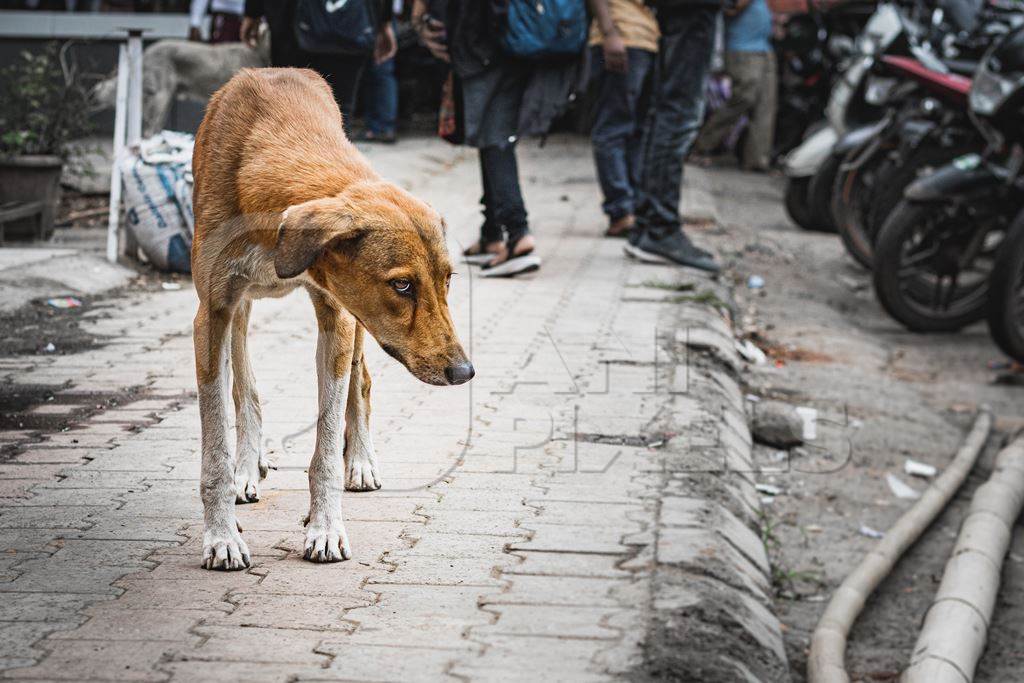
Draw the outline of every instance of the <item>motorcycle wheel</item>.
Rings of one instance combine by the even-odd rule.
[[[989,304],[987,320],[990,333],[997,346],[1005,353],[1016,361],[1024,363],[1024,212],[1020,212],[1009,230],[996,259],[989,285]]]
[[[901,200],[907,186],[929,172],[968,152],[977,151],[977,145],[963,144],[948,148],[929,145],[918,148],[901,163],[896,160],[889,159],[877,170],[875,186],[877,190],[872,193],[869,212],[866,219],[866,228],[873,241],[877,238],[882,226]]]
[[[871,198],[879,162],[870,161],[856,168],[838,171],[835,179],[832,194],[832,213],[835,219],[838,233],[848,254],[869,271],[873,266],[873,246],[874,236],[870,233],[867,223],[868,214],[871,209]],[[854,150],[843,159],[843,164],[849,161],[861,150]]]
[[[806,177],[799,178],[788,178],[784,198],[786,211],[791,220],[799,227],[805,230],[813,230],[813,222],[808,203],[808,187],[810,179]]]
[[[986,316],[990,274],[999,240],[1001,230],[986,229],[956,207],[943,202],[915,203],[902,200],[885,223],[879,235],[874,252],[874,285],[876,296],[887,313],[910,330],[918,332],[953,332],[982,319]]]
[[[838,233],[837,223],[832,213],[832,194],[836,176],[839,170],[842,159],[831,154],[829,157],[811,178],[808,189],[808,203],[810,207],[810,212],[814,225],[813,229],[820,232]]]

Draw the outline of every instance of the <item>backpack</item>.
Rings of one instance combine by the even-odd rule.
[[[503,22],[501,45],[504,51],[511,56],[529,59],[576,56],[581,52],[586,42],[589,22],[584,0],[507,0]]]
[[[375,45],[378,21],[377,10],[378,0],[297,0],[294,30],[299,47],[304,51],[317,54],[336,54],[359,55],[372,53]]]

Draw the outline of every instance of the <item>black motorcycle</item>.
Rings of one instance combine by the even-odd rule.
[[[903,190],[913,181],[962,154],[983,149],[984,143],[970,122],[967,111],[967,95],[971,80],[957,74],[934,71],[921,62],[905,57],[886,56],[882,60],[883,74],[878,83],[879,89],[888,88],[886,99],[889,109],[879,123],[850,132],[841,138],[832,153],[840,161],[832,191],[832,213],[841,239],[849,254],[868,269],[872,268],[875,239],[882,224],[902,198]],[[870,84],[866,97],[874,97]]]
[[[996,46],[977,74],[971,96],[971,106],[981,128],[986,130],[994,143],[1009,147],[1005,167],[994,170],[1001,183],[1015,199],[1018,206],[1024,206],[1024,123],[1024,26],[1010,35]],[[988,326],[993,339],[1002,350],[1017,361],[1024,363],[1024,210],[1021,210],[1011,224],[998,254],[989,283]]]
[[[874,242],[882,225],[901,199],[907,185],[953,159],[969,152],[981,152],[986,143],[969,119],[967,100],[970,80],[982,57],[996,38],[1006,32],[1012,15],[1002,8],[987,6],[974,10],[973,24],[966,19],[958,21],[961,30],[954,30],[943,12],[935,10],[929,41],[942,43],[939,54],[920,54],[918,59],[903,56],[885,55],[876,63],[865,93],[865,100],[888,107],[879,123],[852,130],[840,138],[832,152],[840,164],[832,189],[832,214],[844,245],[852,257],[870,270],[872,263]],[[944,3],[947,8],[971,12],[970,4]]]
[[[888,313],[912,331],[953,331],[985,318],[990,309],[990,290],[995,279],[996,264],[1010,258],[1004,255],[1011,243],[1007,238],[1010,223],[1024,205],[1024,188],[1020,173],[1024,136],[1021,123],[1024,103],[1024,29],[1016,28],[999,40],[987,54],[972,83],[970,94],[970,113],[973,122],[988,144],[984,152],[964,155],[908,186],[900,203],[882,227],[874,249],[874,284],[877,297]]]
[[[839,64],[853,52],[855,38],[860,32],[873,10],[872,3],[856,0],[825,9],[815,2],[808,3],[808,13],[789,15],[774,43],[779,73],[779,97],[774,140],[773,158],[779,158],[801,143],[809,126],[822,119]]]
[[[939,8],[924,0],[897,0],[880,3],[855,43],[857,49],[846,62],[841,76],[836,79],[826,110],[827,125],[812,130],[803,143],[786,157],[785,171],[788,178],[785,200],[787,211],[794,222],[806,229],[836,232],[838,228],[832,210],[832,199],[837,176],[844,161],[842,153],[835,153],[837,141],[844,135],[862,136],[883,118],[886,108],[883,103],[868,97],[874,82],[873,71],[881,59],[888,56],[903,56],[915,59],[937,70],[948,70],[942,61],[962,33],[970,33],[977,24],[982,0],[938,0]],[[845,142],[839,149],[846,149]]]

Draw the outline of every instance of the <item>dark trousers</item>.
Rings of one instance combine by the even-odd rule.
[[[514,143],[500,146],[479,147],[479,153],[483,190],[481,201],[484,207],[484,223],[481,229],[481,240],[485,244],[504,240],[506,236],[513,241],[528,231],[527,214],[521,191]]]
[[[306,62],[300,66],[307,66],[321,74],[329,84],[342,114],[346,131],[349,130],[350,120],[354,117],[358,90],[361,78],[372,57],[306,53],[300,52],[300,59]]]
[[[330,86],[341,111],[347,131],[350,118],[354,116],[357,92],[362,74],[372,57],[305,53],[300,49],[294,34],[295,4],[294,0],[267,3],[266,16],[271,35],[271,62],[274,67],[289,67],[310,68],[321,74]]]
[[[643,158],[639,191],[638,226],[656,238],[681,228],[679,205],[684,161],[699,131],[704,111],[706,86],[714,45],[716,19],[719,11],[717,7],[696,5],[659,13],[659,26],[662,32],[652,85],[652,102],[643,129]]]
[[[608,72],[604,67],[604,52],[599,45],[592,49],[592,63],[599,80],[597,108],[591,135],[593,151],[600,185],[604,196],[603,211],[613,221],[636,212],[636,195],[635,188],[638,183],[642,148],[642,123],[646,108],[641,104],[644,85],[654,64],[655,54],[645,50],[628,48],[628,73]]]

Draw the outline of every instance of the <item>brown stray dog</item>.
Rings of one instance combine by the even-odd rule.
[[[381,487],[369,426],[370,378],[363,359],[363,328],[420,380],[435,385],[462,384],[475,374],[454,332],[446,299],[452,268],[444,241],[444,226],[437,212],[395,185],[381,180],[344,134],[340,112],[325,81],[313,71],[294,69],[245,69],[213,95],[197,135],[193,157],[195,229],[192,257],[193,276],[200,303],[193,327],[202,439],[201,493],[205,520],[203,567],[236,571],[250,565],[250,555],[236,522],[234,504],[259,500],[259,482],[269,470],[262,448],[262,417],[245,342],[252,298],[283,295],[300,286],[309,291],[318,321],[317,365],[319,406],[316,445],[309,467],[310,507],[306,523],[305,558],[320,563],[352,557],[342,517],[341,489],[364,491]],[[228,381],[231,376],[237,431],[236,460],[232,461],[228,441]]]

